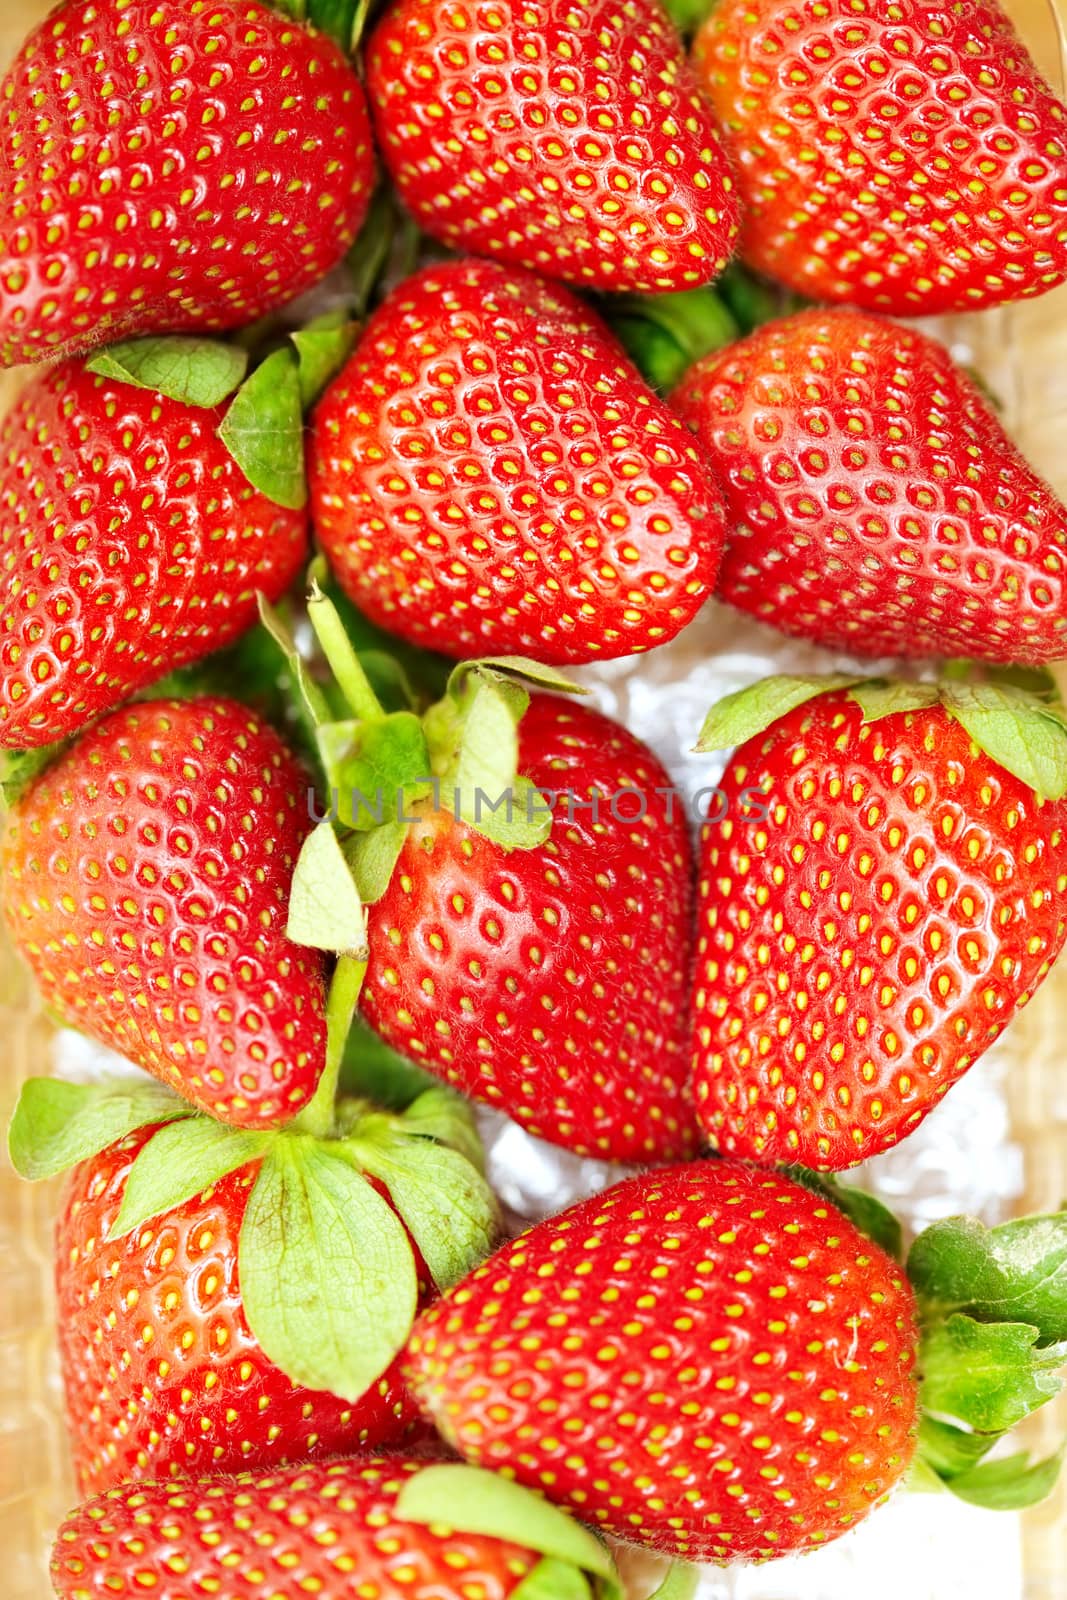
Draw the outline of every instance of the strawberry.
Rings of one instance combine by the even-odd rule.
[[[26,1179],[46,1179],[73,1167],[56,1230],[56,1289],[60,1353],[74,1466],[82,1490],[98,1491],[130,1479],[182,1477],[188,1473],[274,1468],[284,1462],[385,1444],[412,1434],[418,1423],[395,1364],[417,1309],[484,1257],[494,1242],[496,1207],[481,1172],[483,1155],[469,1112],[447,1089],[417,1086],[393,1096],[393,1111],[346,1092],[335,1102],[335,1078],[285,1129],[237,1129],[217,1122],[150,1080],[122,1078],[83,1085],[33,1078],[22,1089],[8,1138],[13,1166]],[[345,1075],[359,1081],[358,1053]]]
[[[507,1113],[529,1131],[587,1156],[640,1161],[687,1155],[695,1149],[696,1131],[686,1087],[684,1010],[691,976],[691,851],[686,823],[667,774],[652,752],[609,718],[543,691],[584,692],[544,665],[510,655],[455,667],[441,699],[422,714],[383,712],[335,608],[316,585],[309,603],[310,620],[353,719],[331,721],[315,685],[301,709],[314,730],[331,800],[326,815],[306,841],[292,881],[290,935],[339,954],[348,1005],[359,995],[365,1018],[387,1044],[462,1091]],[[296,650],[274,618],[271,627],[306,690]]]
[[[136,331],[237,328],[308,289],[344,256],[366,214],[373,177],[369,123],[361,84],[335,44],[248,0],[66,0],[28,37],[0,92],[7,108],[0,143],[0,356],[3,365],[68,355]]]
[[[927,0],[887,0],[859,7],[851,0],[721,0],[698,35],[693,56],[697,77],[714,106],[735,168],[744,216],[742,254],[749,265],[809,297],[911,315],[976,309],[1047,292],[1067,276],[1067,113],[1042,79],[996,0],[966,0],[948,9]]]
[[[134,1162],[157,1129],[149,1125],[75,1168],[66,1192],[55,1235],[57,1328],[75,1475],[84,1494],[136,1479],[273,1467],[289,1461],[387,1445],[410,1431],[415,1413],[394,1361],[355,1403],[292,1381],[266,1354],[249,1327],[240,1288],[238,1254],[242,1222],[260,1163],[239,1166],[209,1189],[118,1239],[109,1239]]]
[[[476,253],[602,290],[677,290],[708,282],[724,267],[738,229],[732,177],[677,34],[657,0],[630,0],[618,9],[599,0],[525,0],[521,6],[502,0],[477,7],[454,0],[395,0],[378,24],[367,47],[367,84],[383,159],[402,198],[422,228],[454,249]]]
[[[224,407],[193,405],[101,374],[77,359],[34,377],[0,428],[0,542],[5,556],[0,612],[0,744],[33,747],[68,735],[160,675],[231,642],[256,620],[257,589],[275,599],[287,589],[306,557],[307,512],[279,504],[253,486],[220,436]]]
[[[719,594],[740,609],[817,643],[863,655],[939,656],[1036,663],[1058,659],[1067,649],[1067,509],[1018,454],[978,389],[937,342],[911,329],[861,313],[813,310],[761,327],[740,343],[696,363],[672,396],[672,405],[694,430],[726,493],[732,531],[720,572]]]
[[[520,771],[541,790],[557,793],[548,839],[532,848],[506,851],[456,815],[443,784],[444,805],[416,804],[389,884],[368,914],[369,969],[361,1000],[364,1015],[387,1042],[466,1093],[504,1110],[530,1132],[587,1155],[639,1161],[682,1155],[693,1150],[692,1114],[684,1091],[684,1011],[690,976],[691,856],[684,817],[666,794],[670,778],[650,751],[619,726],[594,711],[534,693],[518,727]]]
[[[10,813],[1,853],[0,907],[15,946],[30,965],[46,1001],[58,1015],[152,1072],[204,1110],[236,1125],[261,1128],[290,1118],[311,1099],[323,1069],[325,1044],[323,961],[286,939],[284,919],[291,877],[308,822],[306,773],[273,730],[232,700],[149,701],[112,713],[31,782]]]
[[[237,1595],[243,1600],[283,1600],[303,1594],[358,1595],[369,1600],[507,1600],[511,1595],[589,1597],[622,1600],[609,1556],[590,1534],[533,1496],[462,1466],[433,1464],[419,1457],[380,1456],[296,1466],[264,1477],[214,1478],[180,1485],[159,1483],[115,1490],[88,1503],[63,1522],[54,1549],[51,1577],[60,1600],[132,1600],[149,1590],[160,1600],[188,1600],[193,1595]],[[499,1536],[486,1525],[487,1519],[503,1526]]]
[[[724,531],[718,491],[670,410],[650,393],[601,321],[570,294],[525,274],[482,262],[460,261],[426,269],[399,287],[373,317],[357,350],[316,411],[310,466],[313,515],[321,542],[345,591],[374,621],[407,639],[457,657],[492,650],[530,653],[547,662],[575,662],[626,655],[668,641],[691,619],[713,588]]]
[[[959,683],[895,685],[779,678],[732,697],[710,713],[699,748],[737,747],[721,783],[723,821],[705,825],[700,849],[699,930],[693,1033],[694,1085],[700,1119],[714,1149],[767,1161],[798,1161],[819,1169],[840,1169],[886,1150],[911,1131],[994,1040],[1044,979],[1067,933],[1067,727],[1062,710],[1015,689]],[[740,792],[764,797],[754,816]]]
[[[800,1185],[784,1175],[716,1160],[644,1172],[535,1226],[501,1250],[422,1314],[409,1341],[406,1371],[416,1394],[447,1440],[470,1461],[505,1472],[609,1534],[696,1562],[760,1560],[820,1546],[855,1526],[900,1481],[917,1451],[917,1356],[925,1408],[916,1470],[980,1504],[1020,1504],[1049,1492],[1059,1463],[981,1462],[997,1438],[1056,1391],[1052,1370],[1067,1358],[1064,1295],[1047,1281],[1067,1240],[1064,1217],[1029,1218],[988,1232],[968,1219],[952,1219],[919,1236],[904,1269],[843,1212],[895,1245],[899,1232],[878,1203],[853,1191]],[[1003,1390],[989,1380],[1002,1357]],[[1002,1322],[1006,1304],[1020,1320]]]

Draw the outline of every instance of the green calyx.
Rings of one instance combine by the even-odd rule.
[[[396,1518],[444,1532],[460,1532],[495,1538],[535,1551],[543,1557],[513,1593],[527,1600],[624,1600],[621,1584],[610,1553],[593,1533],[533,1492],[494,1473],[464,1464],[433,1464],[403,1482],[395,1507]]]
[[[229,402],[217,430],[220,438],[250,484],[281,507],[302,510],[307,500],[304,448],[304,415],[348,358],[356,333],[348,310],[330,312],[268,345],[255,364],[244,344],[194,336],[169,335],[126,341],[100,350],[86,361],[87,370],[111,380],[152,391],[193,408],[215,409]]]
[[[1055,1483],[1063,1452],[1033,1463],[1022,1453],[985,1459],[994,1446],[1031,1413],[1048,1402],[1064,1386],[1060,1371],[1067,1363],[1067,1212],[1022,1218],[990,1229],[971,1218],[954,1218],[932,1225],[914,1241],[905,1268],[918,1299],[921,1325],[920,1372],[923,1413],[913,1487],[947,1489],[974,1504],[1016,1510],[1046,1497]]]
[[[843,691],[860,707],[865,723],[940,706],[947,716],[960,723],[980,750],[1031,788],[1042,800],[1055,801],[1067,794],[1067,713],[1059,700],[1053,680],[1045,674],[1036,687],[1025,687],[992,675],[984,680],[968,681],[948,673],[936,682],[893,680],[844,674],[816,677],[772,676],[726,697],[709,711],[694,749],[704,752],[733,748],[753,739],[795,708],[828,693]]]
[[[370,0],[269,0],[273,8],[296,21],[310,25],[335,40],[346,54],[354,54],[360,43],[370,9]]]
[[[131,1166],[112,1238],[133,1234],[152,1218],[186,1204],[237,1169],[259,1162],[241,1225],[238,1265],[245,1315],[265,1354],[294,1381],[355,1402],[395,1359],[409,1334],[420,1294],[414,1241],[438,1290],[448,1289],[491,1251],[497,1228],[496,1204],[483,1175],[483,1155],[470,1112],[461,1099],[439,1085],[420,1093],[403,1109],[386,1111],[363,1100],[340,1099],[322,1133],[294,1123],[271,1131],[234,1129],[202,1115],[160,1085],[125,1080],[81,1086],[53,1079],[31,1079],[23,1088],[8,1135],[12,1164],[27,1179],[47,1178],[88,1159],[138,1128],[157,1125]]]
[[[740,337],[739,326],[714,288],[701,288],[657,296],[623,295],[605,300],[602,309],[606,320],[650,387],[664,395],[675,387],[694,363]]]
[[[536,847],[548,837],[552,821],[551,806],[519,771],[518,729],[529,702],[529,687],[583,693],[554,670],[515,656],[463,663],[452,670],[442,696],[426,710],[418,710],[414,692],[396,709],[388,709],[368,669],[368,656],[355,649],[339,607],[320,584],[324,566],[314,563],[307,613],[330,678],[324,683],[300,653],[290,630],[278,612],[261,601],[263,623],[282,655],[296,713],[314,750],[327,799],[316,826],[305,842],[293,877],[288,928],[292,940],[346,957],[365,958],[365,909],[385,894],[411,827],[431,811],[445,809],[505,850]]]

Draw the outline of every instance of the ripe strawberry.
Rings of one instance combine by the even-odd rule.
[[[5,572],[0,609],[0,743],[17,748],[61,739],[157,677],[233,641],[256,620],[256,589],[275,599],[287,589],[306,557],[307,513],[285,508],[254,489],[217,433],[224,408],[194,406],[96,374],[74,360],[33,378],[0,429],[0,536]]]
[[[5,366],[74,352],[142,330],[228,328],[248,323],[307,289],[341,259],[363,222],[374,174],[363,88],[335,44],[248,0],[66,0],[30,35],[0,89],[6,108],[0,146],[0,358]]]
[[[693,1043],[694,1084],[700,1118],[715,1149],[768,1162],[797,1161],[819,1169],[841,1169],[885,1150],[908,1133],[996,1038],[1045,977],[1064,943],[1067,862],[1067,737],[1060,713],[1012,690],[934,685],[867,686],[825,695],[817,681],[777,679],[713,711],[700,748],[738,744],[723,780],[723,821],[705,826],[700,853],[699,928]],[[764,791],[764,821],[746,816],[741,789]]]
[[[742,252],[748,264],[808,296],[910,315],[980,308],[1045,292],[1067,278],[1067,112],[1044,83],[996,0],[969,0],[948,10],[927,0],[897,0],[859,7],[850,0],[721,0],[697,37],[694,62],[699,82],[711,98],[736,170],[744,217]]]
[[[356,1595],[373,1600],[506,1600],[511,1594],[593,1597],[588,1578],[595,1576],[597,1597],[620,1600],[610,1560],[588,1533],[533,1497],[454,1465],[436,1465],[418,1457],[391,1456],[292,1467],[265,1477],[214,1478],[184,1485],[156,1484],[116,1490],[83,1506],[62,1524],[53,1553],[52,1579],[60,1600],[132,1600],[149,1590],[160,1600],[190,1600],[191,1595],[240,1595],[242,1600],[286,1600],[299,1594]],[[484,1511],[503,1487],[510,1503],[501,1518],[508,1537],[486,1531]],[[427,1492],[442,1503],[442,1514],[432,1519],[423,1513]],[[542,1556],[538,1541],[550,1545],[552,1556]],[[577,1559],[559,1556],[558,1547],[573,1551]],[[477,1531],[462,1531],[468,1518]]]
[[[605,716],[551,696],[534,694],[518,725],[519,771],[543,791],[556,793],[549,838],[532,848],[506,849],[456,816],[447,779],[441,782],[442,803],[419,802],[387,887],[368,913],[369,968],[361,999],[365,1016],[388,1043],[470,1095],[504,1110],[530,1132],[587,1155],[638,1161],[678,1157],[694,1149],[692,1115],[685,1091],[684,1010],[690,977],[691,851],[681,807],[674,805],[666,772],[648,749]]]
[[[657,0],[630,0],[618,9],[599,0],[525,0],[521,6],[505,0],[479,6],[447,0],[395,0],[375,30],[367,49],[367,83],[383,158],[402,198],[422,228],[448,245],[602,290],[678,290],[711,281],[725,266],[738,230],[732,179],[711,117],[699,94],[679,38]]]
[[[670,410],[652,395],[599,319],[566,292],[523,274],[472,260],[427,269],[401,286],[375,315],[352,359],[317,409],[311,456],[312,513],[323,545],[347,594],[376,622],[412,641],[457,657],[492,651],[528,651],[543,662],[574,662],[630,654],[670,640],[694,615],[713,587],[724,532],[718,491]]]
[[[719,594],[741,610],[822,645],[867,655],[948,656],[1035,663],[1058,659],[1067,649],[1067,510],[1018,454],[980,392],[940,344],[913,330],[861,313],[813,310],[764,326],[739,343],[696,364],[672,396],[672,405],[693,428],[726,493],[732,531],[720,572]]]
[[[237,1243],[259,1161],[232,1170],[212,1187],[116,1240],[109,1239],[134,1161],[157,1130],[142,1128],[75,1168],[56,1227],[56,1284],[59,1345],[75,1474],[82,1493],[94,1493],[132,1479],[181,1477],[222,1471],[265,1470],[289,1461],[392,1443],[410,1431],[415,1410],[394,1363],[355,1404],[291,1381],[267,1355],[248,1326],[239,1279]]]
[[[46,1001],[64,1019],[135,1061],[210,1114],[237,1125],[260,1128],[289,1119],[312,1097],[323,1068],[325,1043],[323,961],[284,937],[291,873],[308,826],[306,773],[272,729],[232,700],[205,699],[138,703],[108,716],[35,779],[10,812],[2,852],[0,903],[12,940],[32,969]]]
[[[610,1534],[698,1562],[760,1559],[826,1543],[862,1519],[902,1476],[913,1454],[917,1399],[913,1376],[918,1338],[914,1304],[902,1270],[829,1202],[784,1177],[725,1161],[643,1173],[542,1223],[495,1255],[419,1318],[409,1345],[408,1380],[449,1443],[472,1461],[507,1472]]]

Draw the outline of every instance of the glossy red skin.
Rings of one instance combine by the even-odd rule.
[[[369,912],[370,963],[361,1003],[368,1020],[389,1043],[465,1093],[505,1111],[528,1131],[586,1155],[632,1161],[668,1159],[693,1152],[696,1130],[685,1087],[685,1011],[691,976],[691,852],[682,806],[654,793],[670,781],[654,755],[621,727],[585,707],[535,693],[519,729],[519,769],[540,787],[587,797],[593,786],[603,793],[597,832],[590,812],[557,800],[551,837],[543,847],[506,853],[443,810],[427,809],[408,835],[387,893]],[[609,799],[627,785],[645,795],[648,821],[617,822]],[[635,813],[639,803],[632,796],[616,802],[621,815]]]
[[[342,258],[365,217],[374,175],[369,119],[360,82],[336,45],[250,0],[67,0],[30,34],[0,90],[6,114],[0,122],[0,364],[37,361],[145,332],[231,328],[249,323],[310,287]]]
[[[914,1452],[916,1328],[914,1301],[902,1270],[829,1203],[783,1176],[728,1162],[707,1162],[643,1173],[536,1226],[502,1249],[420,1317],[409,1342],[406,1372],[417,1396],[448,1442],[474,1463],[505,1471],[605,1532],[695,1562],[760,1560],[822,1545],[858,1523],[902,1477]]]
[[[399,1358],[356,1404],[293,1383],[269,1360],[246,1324],[237,1261],[240,1225],[260,1164],[254,1161],[221,1179],[213,1188],[113,1242],[105,1237],[118,1213],[130,1168],[155,1129],[141,1129],[74,1169],[56,1226],[57,1328],[68,1425],[76,1477],[82,1494],[99,1493],[131,1480],[172,1479],[211,1473],[271,1470],[289,1462],[390,1445],[410,1434],[417,1412],[399,1374]]]
[[[700,95],[677,33],[657,0],[582,0],[396,0],[376,27],[366,53],[367,86],[383,161],[408,208],[424,230],[448,245],[599,290],[680,290],[708,282],[724,268],[739,228],[732,176],[707,104]]]
[[[940,706],[862,724],[860,708],[840,694],[813,699],[737,750],[722,781],[728,820],[705,827],[701,841],[693,1067],[699,1115],[714,1149],[767,1162],[789,1161],[824,1170],[844,1168],[888,1149],[913,1129],[995,1039],[1042,981],[1064,943],[1067,878],[1067,802],[1040,803],[1032,790],[982,753]],[[745,820],[738,792],[763,786],[772,812],[767,823]]]
[[[224,410],[194,407],[89,373],[78,360],[33,377],[0,429],[0,546],[5,560],[0,609],[0,744],[22,749],[61,739],[163,674],[231,642],[257,620],[257,588],[274,600],[288,588],[307,557],[307,512],[285,509],[253,488],[217,435]]]
[[[1039,75],[1004,12],[996,4],[973,0],[948,7],[926,0],[787,0],[725,0],[716,6],[695,41],[694,64],[699,82],[713,104],[735,169],[744,222],[740,249],[748,264],[809,297],[911,316],[985,307],[1047,292],[1067,276],[1067,113]]]
[[[1067,509],[1022,458],[975,384],[953,364],[945,347],[915,331],[864,313],[815,310],[767,324],[739,343],[694,365],[672,397],[672,405],[693,429],[726,495],[731,531],[719,574],[719,596],[781,630],[859,655],[940,656],[1037,663],[1059,659],[1067,650]]]
[[[394,1509],[401,1483],[428,1465],[418,1457],[378,1456],[293,1467],[269,1475],[140,1486],[135,1493],[119,1489],[78,1509],[60,1527],[53,1555],[52,1578],[59,1599],[140,1600],[148,1586],[138,1574],[151,1575],[154,1600],[184,1600],[210,1591],[203,1583],[222,1584],[225,1595],[234,1595],[234,1570],[238,1571],[241,1600],[281,1600],[307,1592],[333,1597],[358,1594],[361,1600],[505,1600],[542,1557],[530,1550],[492,1537],[446,1531],[401,1520]]]
[[[429,268],[400,286],[372,319],[355,354],[316,410],[310,469],[313,516],[320,540],[347,593],[375,622],[415,643],[455,656],[527,652],[546,662],[573,663],[632,654],[670,640],[695,614],[714,586],[724,530],[720,493],[670,409],[650,392],[603,323],[570,293],[524,273],[469,259]]]
[[[37,778],[10,811],[0,855],[0,906],[14,946],[29,963],[45,1001],[62,1019],[136,1062],[205,1111],[237,1126],[264,1127],[288,1121],[312,1097],[325,1061],[323,957],[284,937],[292,869],[308,830],[308,775],[277,734],[248,709],[231,700],[211,699],[136,703],[105,718]]]

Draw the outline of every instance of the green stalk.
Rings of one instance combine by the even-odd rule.
[[[308,614],[317,638],[332,672],[354,715],[360,720],[371,721],[383,718],[385,713],[353,648],[337,610],[314,581],[308,604]]]
[[[331,982],[327,1002],[327,1037],[325,1066],[314,1096],[294,1120],[293,1128],[320,1138],[328,1136],[333,1127],[338,1080],[346,1042],[367,970],[368,960],[366,953],[340,955]]]

